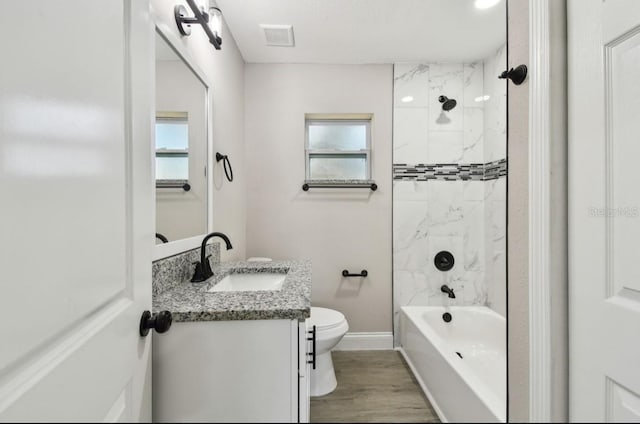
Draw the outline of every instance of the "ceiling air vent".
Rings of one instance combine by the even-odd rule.
[[[261,24],[260,26],[264,33],[267,46],[281,46],[294,47],[294,39],[292,25],[271,25]]]

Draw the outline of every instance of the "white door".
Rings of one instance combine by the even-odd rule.
[[[570,0],[568,12],[569,62],[569,212],[570,308],[570,417],[572,421],[640,422],[640,0]]]
[[[150,119],[152,60],[149,56],[153,34],[146,0],[33,0],[1,2],[0,23],[0,422],[27,421],[125,421],[150,419],[150,339],[138,336],[140,315],[151,305],[151,247],[153,243]]]

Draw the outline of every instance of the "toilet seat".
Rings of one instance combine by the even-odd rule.
[[[333,329],[342,325],[346,320],[343,314],[337,311],[330,309],[319,307],[311,307],[311,312],[309,320],[310,327],[315,325],[318,331],[328,330]]]

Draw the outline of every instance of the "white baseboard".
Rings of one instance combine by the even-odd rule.
[[[393,350],[393,336],[392,332],[361,332],[357,333],[353,332],[354,333],[347,333],[344,337],[333,350],[345,351],[350,350]]]

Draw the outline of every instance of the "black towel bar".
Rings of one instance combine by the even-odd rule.
[[[181,188],[185,191],[190,191],[191,187],[189,183],[187,182],[179,182],[171,183],[161,182],[157,182],[156,184],[156,188]]]
[[[334,184],[312,183],[304,183],[302,186],[302,190],[307,191],[311,188],[368,188],[372,191],[376,191],[378,187],[376,183],[366,184],[361,184],[355,183],[351,184],[347,183],[343,184]]]

